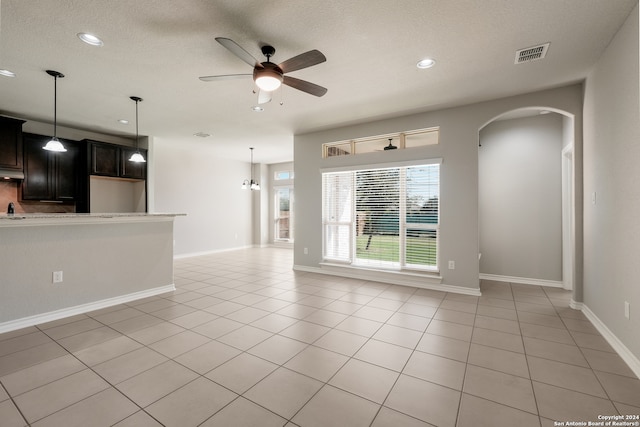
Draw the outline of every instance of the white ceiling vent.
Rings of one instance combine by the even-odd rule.
[[[197,132],[192,135],[199,137],[204,138],[211,136],[210,134],[203,132]]]
[[[542,59],[546,56],[550,43],[547,43],[540,45],[522,49],[516,51],[515,64],[518,64],[537,60]]]

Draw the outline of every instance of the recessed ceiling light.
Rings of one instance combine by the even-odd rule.
[[[430,68],[434,66],[436,62],[434,59],[428,58],[426,58],[421,60],[417,63],[417,67],[421,69],[425,69]]]
[[[125,125],[129,124],[129,121],[125,119],[120,119],[119,118],[118,123]]]
[[[101,39],[94,35],[89,33],[78,33],[77,35],[79,39],[88,44],[93,46],[97,46],[99,47],[103,46],[103,42]]]
[[[2,75],[8,77],[14,77],[17,75],[9,70],[4,69],[0,69],[0,75]]]
[[[259,106],[254,106],[250,108],[253,110],[251,111],[258,112],[263,112],[264,110],[265,109]]]

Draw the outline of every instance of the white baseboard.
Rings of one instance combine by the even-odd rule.
[[[528,278],[509,276],[488,274],[482,273],[479,275],[480,279],[514,283],[541,286],[563,288],[564,286],[563,281],[557,281],[541,279]]]
[[[640,378],[640,361],[613,333],[589,308],[589,307],[581,303],[576,303],[581,305],[581,310],[594,326],[625,362],[638,378]]]
[[[210,255],[215,254],[252,248],[257,247],[254,245],[246,245],[244,246],[214,250],[207,251],[193,252],[181,254],[174,254],[174,260],[194,257]]]
[[[404,286],[408,286],[420,288],[475,296],[481,296],[480,289],[476,289],[444,284],[441,283],[443,277],[437,276],[428,276],[417,274],[393,272],[389,271],[360,269],[347,266],[321,264],[321,268],[299,265],[294,265],[293,270],[300,271],[338,276]]]
[[[584,307],[584,303],[580,302],[576,302],[573,298],[570,300],[569,307],[573,309],[582,311],[583,307]]]
[[[19,329],[44,323],[100,309],[164,293],[172,291],[176,289],[174,284],[168,285],[124,295],[79,305],[49,312],[0,323],[0,333],[8,332]]]

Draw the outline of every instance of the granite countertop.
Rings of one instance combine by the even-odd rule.
[[[31,224],[35,225],[56,224],[115,222],[148,221],[165,219],[167,220],[172,219],[177,216],[184,216],[187,214],[181,213],[24,213],[6,214],[0,214],[0,226],[5,225],[5,226],[22,224],[24,225]]]

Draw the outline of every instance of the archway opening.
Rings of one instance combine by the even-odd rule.
[[[479,129],[478,159],[479,163],[479,263],[480,279],[560,287],[572,291],[575,286],[575,197],[574,160],[575,120],[571,113],[543,106],[533,106],[509,111],[493,118]]]

